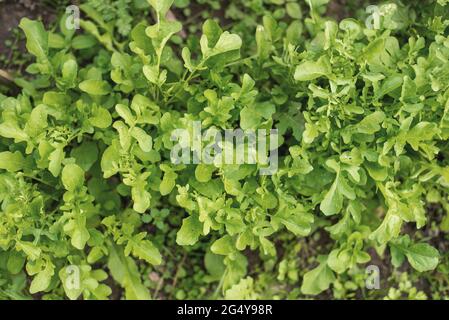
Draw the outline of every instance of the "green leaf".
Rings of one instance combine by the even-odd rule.
[[[377,111],[365,117],[357,126],[357,132],[371,135],[375,133],[380,130],[380,124],[384,121],[385,117],[385,114],[381,111]]]
[[[75,217],[65,224],[63,230],[67,234],[71,237],[71,243],[76,249],[83,250],[87,242],[90,238],[90,234],[86,226],[86,217],[84,213],[80,212],[76,212]]]
[[[210,43],[210,39],[205,35],[202,36],[200,41],[201,45],[201,49],[204,59],[210,58],[217,55],[226,53],[232,51],[239,50],[242,45],[242,40],[238,35],[229,33],[228,31],[224,31],[220,36],[218,40],[215,45],[211,48],[209,47]]]
[[[309,215],[302,216],[293,214],[287,218],[282,218],[281,221],[285,226],[287,229],[293,233],[298,236],[306,236],[310,234],[311,230],[311,224],[313,221],[313,216]]]
[[[343,197],[339,189],[339,178],[337,177],[331,187],[326,194],[320,205],[320,210],[327,216],[336,214],[340,212],[343,206]]]
[[[62,159],[63,160],[65,156],[65,154],[62,146],[58,146],[54,151],[52,151],[48,157],[49,161],[49,166],[48,168],[54,177],[58,176],[61,170]]]
[[[97,144],[92,141],[85,141],[79,146],[71,150],[71,156],[76,159],[76,163],[81,167],[83,171],[88,171],[97,160],[98,158],[98,151]]]
[[[204,264],[207,271],[216,281],[220,280],[222,276],[225,272],[226,271],[226,267],[224,263],[224,257],[219,255],[213,254],[212,252],[208,251],[207,251],[204,258]]]
[[[25,160],[21,153],[22,152],[17,151],[13,153],[8,151],[4,151],[6,152],[0,152],[0,169],[4,169],[11,172],[15,172],[23,169],[25,165]]]
[[[184,62],[184,66],[192,73],[195,68],[195,67],[192,62],[191,57],[191,53],[189,48],[188,47],[184,47],[182,50],[182,57]],[[147,78],[149,77],[147,76],[146,76]],[[149,78],[148,80],[150,80]]]
[[[309,295],[316,295],[328,289],[331,283],[335,282],[335,278],[334,274],[327,264],[326,260],[321,259],[320,263],[321,264],[314,269],[309,271],[304,275],[303,280],[301,287],[301,293]]]
[[[87,49],[92,47],[96,45],[97,44],[97,40],[93,36],[89,35],[76,35],[72,40],[72,47],[77,50]]]
[[[31,242],[21,241],[16,243],[16,249],[19,251],[23,251],[30,260],[33,261],[39,258],[41,254],[42,250]]]
[[[101,163],[101,167],[103,172],[103,176],[104,178],[108,178],[112,176],[118,172],[119,171],[119,167],[120,155],[119,150],[116,144],[113,143],[112,145],[107,148],[104,152],[102,156]]]
[[[103,96],[108,94],[111,92],[111,88],[109,84],[106,81],[100,80],[89,79],[82,82],[79,85],[80,90],[94,96]]]
[[[25,132],[31,137],[36,137],[43,133],[45,129],[48,125],[47,120],[47,111],[48,113],[46,106],[42,105],[39,105],[33,109],[31,113],[28,121],[25,127]]]
[[[212,174],[215,170],[215,167],[212,165],[200,164],[196,167],[195,172],[195,176],[198,181],[201,182],[205,183],[211,180]]]
[[[154,246],[152,242],[144,239],[147,233],[143,232],[136,235],[129,241],[125,250],[125,255],[128,250],[136,257],[144,260],[153,265],[158,265],[162,263],[162,257],[158,249]]]
[[[19,26],[24,32],[27,39],[26,46],[28,51],[39,59],[43,60],[47,59],[48,49],[48,33],[46,32],[42,22],[38,21],[33,21],[27,18],[22,18]]]
[[[313,80],[322,76],[327,76],[331,74],[332,70],[330,63],[327,57],[323,56],[316,61],[305,61],[296,67],[294,75],[294,79],[298,81],[308,81]]]
[[[150,5],[162,16],[164,16],[168,11],[172,5],[174,1],[175,0],[147,0]]]
[[[75,164],[68,164],[70,165],[66,165],[62,171],[62,175],[61,179],[64,186],[68,191],[74,191],[81,188],[83,186],[84,182],[84,172],[82,168]]]
[[[329,3],[331,1],[329,0],[307,0],[306,2],[309,6],[311,9],[316,10],[320,7],[321,7]]]
[[[177,245],[193,245],[197,242],[199,237],[202,233],[202,224],[199,220],[197,215],[193,215],[183,219],[182,225],[180,229],[177,233],[176,240]]]
[[[379,227],[374,231],[370,234],[370,239],[375,240],[380,244],[385,244],[393,238],[397,237],[401,229],[402,223],[402,219],[396,214],[389,212],[385,217]]]
[[[29,136],[22,130],[20,128],[17,123],[16,123],[12,121],[7,121],[0,124],[0,135],[6,138],[10,138],[15,139],[16,142],[25,141],[29,140]]]
[[[439,260],[439,254],[438,250],[431,246],[425,243],[419,243],[417,244],[413,244],[406,249],[405,254],[409,262],[413,268],[420,272],[423,272],[433,270],[437,267]]]
[[[212,252],[219,255],[228,255],[235,251],[236,250],[234,242],[231,236],[227,235],[225,235],[225,236],[217,240],[212,244],[211,249]]]
[[[145,152],[150,152],[152,148],[152,137],[149,135],[143,130],[137,127],[133,127],[131,130],[131,136],[135,138],[138,142],[140,148]]]
[[[168,195],[173,189],[176,183],[177,174],[174,172],[170,171],[165,173],[160,185],[160,191],[161,195]]]
[[[77,62],[75,60],[71,59],[70,59],[63,64],[62,71],[62,77],[65,83],[71,87],[75,86],[77,76],[78,68]]]
[[[45,268],[36,275],[33,279],[30,286],[30,294],[34,294],[38,292],[45,291],[50,285],[51,280],[54,273],[54,265],[49,261],[47,261]]]
[[[364,165],[366,168],[369,174],[374,180],[379,181],[384,181],[387,179],[388,175],[388,169],[379,165],[378,163],[365,162]]]
[[[143,284],[136,264],[132,258],[124,256],[123,252],[119,247],[112,244],[108,244],[108,249],[109,253],[107,266],[110,271],[112,276],[125,290],[125,298],[132,300],[150,300],[150,296],[149,291]]]
[[[208,45],[211,49],[216,44],[220,37],[223,32],[223,31],[218,22],[212,19],[208,19],[203,23],[202,30],[203,34],[205,35],[208,41]]]
[[[337,273],[340,274],[350,268],[351,264],[351,257],[352,259],[351,252],[348,251],[350,250],[343,249],[345,250],[336,249],[332,250],[328,257],[327,263],[330,268]]]
[[[297,19],[301,19],[302,17],[302,12],[301,8],[299,4],[295,2],[288,2],[286,5],[286,11],[288,15],[292,18]]]
[[[238,35],[234,34],[230,34],[229,32],[225,31],[226,32],[222,33],[214,47],[212,51],[211,56],[213,55],[220,54],[226,52],[240,49],[242,45],[242,41],[240,37]]]
[[[112,121],[112,118],[108,110],[104,108],[100,107],[99,107],[95,109],[96,110],[92,113],[92,117],[89,118],[90,123],[94,126],[99,128],[103,128],[103,129],[107,128],[111,125]]]
[[[7,269],[10,273],[15,275],[22,271],[23,268],[26,260],[24,255],[16,251],[11,251],[8,257],[7,265]]]
[[[130,125],[128,126],[133,126],[135,123],[135,119],[130,109],[126,106],[122,104],[117,104],[115,108],[115,109],[120,116],[120,117],[124,119],[126,124]]]
[[[141,185],[137,185],[139,186],[134,186],[131,191],[132,198],[134,202],[133,207],[134,210],[140,213],[144,213],[150,206],[151,202],[151,194],[145,190],[143,186]]]

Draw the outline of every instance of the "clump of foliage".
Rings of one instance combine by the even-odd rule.
[[[124,36],[128,36],[131,30],[135,15],[140,15],[143,11],[145,14],[150,5],[144,0],[117,0],[113,1],[109,0],[90,0],[86,3],[91,6],[102,18],[106,23],[110,24],[117,29],[118,34]]]
[[[419,273],[428,273],[438,267],[442,252],[414,233],[432,223],[426,205],[438,204],[447,215],[449,178],[449,8],[447,0],[395,2],[379,5],[382,14],[379,29],[367,28],[363,16],[336,21],[325,15],[328,0],[286,1],[230,1],[226,17],[250,16],[223,29],[215,18],[206,20],[199,31],[180,36],[184,24],[168,16],[174,0],[147,0],[153,14],[140,22],[120,13],[119,8],[135,5],[138,1],[88,1],[80,6],[84,14],[80,31],[66,29],[64,16],[57,30],[47,31],[42,23],[24,18],[19,25],[27,37],[26,48],[36,59],[26,70],[31,76],[15,80],[23,91],[16,97],[0,96],[0,297],[18,299],[36,294],[47,299],[104,299],[123,296],[128,299],[225,297],[234,299],[293,298],[318,295],[332,287],[334,297],[354,297],[364,285],[364,268],[375,255],[390,259],[393,269],[408,265]],[[271,176],[259,175],[260,164],[173,164],[169,158],[174,145],[170,135],[174,129],[192,129],[194,121],[201,121],[203,128],[232,129],[279,129],[279,170]],[[388,293],[388,298],[397,298],[413,285],[402,277],[403,286]],[[325,246],[313,248],[325,235],[329,240]],[[79,286],[72,285],[73,272],[78,272]],[[175,1],[185,14],[188,2]],[[110,278],[123,292],[112,292]],[[422,292],[414,291],[409,297],[426,297]]]

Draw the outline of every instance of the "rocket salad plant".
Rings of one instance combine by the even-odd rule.
[[[437,268],[444,252],[417,233],[433,223],[427,205],[439,204],[445,216],[437,227],[442,233],[448,230],[449,145],[449,4],[446,0],[381,3],[379,28],[368,27],[363,13],[338,21],[325,14],[328,0],[286,1],[229,1],[228,16],[247,17],[228,26],[209,16],[198,29],[182,20],[189,11],[189,1],[150,0],[133,3],[150,14],[137,22],[126,9],[130,2],[120,0],[120,12],[97,1],[82,1],[80,30],[67,29],[65,14],[55,28],[48,29],[39,21],[23,18],[19,25],[26,37],[26,49],[35,59],[15,82],[23,89],[17,97],[0,94],[0,297],[13,299],[35,297],[52,299],[111,299],[118,285],[125,299],[184,298],[190,290],[198,297],[243,299],[312,297],[327,291],[341,292],[341,281],[371,264],[374,255],[390,261],[394,268],[407,266],[419,273],[428,273]],[[171,133],[177,129],[192,130],[198,120],[204,129],[279,130],[278,170],[271,175],[260,175],[261,164],[173,163],[170,156],[175,146]],[[275,281],[295,289],[291,294],[264,296]],[[316,251],[306,247],[318,235],[329,237],[328,245]],[[171,292],[159,295],[168,272]],[[197,276],[186,279],[189,263]],[[310,251],[305,259],[301,252]]]

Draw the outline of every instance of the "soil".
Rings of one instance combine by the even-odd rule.
[[[13,30],[19,25],[21,18],[26,17],[33,19],[38,19],[47,24],[54,21],[56,13],[49,7],[42,4],[42,1],[26,0],[0,0],[0,22],[1,26],[0,31],[0,55],[4,55],[7,57],[6,61],[0,60],[0,69],[8,69],[8,71],[14,70],[14,62],[11,61],[13,54],[12,50],[6,44],[7,39],[8,40],[14,41]],[[20,50],[24,50],[24,43],[22,40],[18,47]]]
[[[334,18],[338,21],[340,21],[350,16],[350,14],[348,10],[348,6],[346,2],[346,0],[334,0],[329,3],[326,15]]]

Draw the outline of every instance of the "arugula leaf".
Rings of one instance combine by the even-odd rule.
[[[330,285],[335,279],[334,274],[327,264],[326,257],[321,257],[319,265],[315,269],[311,270],[304,275],[303,281],[301,287],[301,292],[305,294],[311,295],[315,295],[320,293],[323,291],[328,289]]]
[[[48,53],[48,34],[45,30],[44,25],[39,21],[33,21],[27,18],[23,18],[20,23],[19,26],[24,32],[26,36],[27,40],[26,44],[27,50],[35,56],[40,60],[46,60]]]

